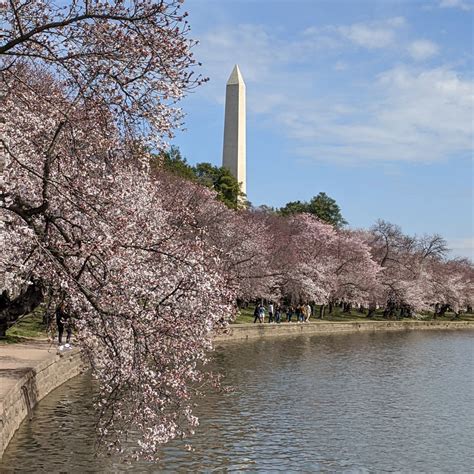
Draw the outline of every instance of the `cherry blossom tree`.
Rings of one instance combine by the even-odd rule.
[[[8,270],[6,287],[12,291],[28,282],[40,282],[55,298],[65,300],[69,312],[75,315],[79,339],[100,382],[100,425],[102,434],[111,447],[118,447],[125,431],[136,428],[141,435],[141,455],[153,454],[160,443],[181,434],[196,423],[189,406],[190,386],[204,376],[198,368],[205,359],[213,331],[232,315],[235,294],[230,291],[218,264],[219,255],[206,243],[203,232],[194,232],[196,220],[191,209],[183,203],[169,212],[162,203],[161,190],[139,158],[114,145],[115,127],[105,121],[106,114],[90,119],[90,112],[76,107],[75,114],[69,113],[75,127],[65,125],[51,155],[53,123],[62,118],[61,110],[70,104],[51,79],[24,75],[24,85],[13,88],[4,102],[8,119],[6,123],[6,180],[4,184],[2,210],[6,251],[2,255],[2,266]],[[46,107],[51,102],[61,105],[60,110]],[[108,140],[103,138],[103,129],[108,129]],[[37,87],[44,87],[43,94],[38,94]]]
[[[330,310],[332,309],[332,305],[339,301],[344,302],[348,310],[352,304],[361,307],[366,307],[369,305],[370,295],[376,284],[381,267],[373,260],[366,233],[361,231],[339,230],[336,235],[334,243],[331,250],[331,255],[334,261],[333,269],[333,284],[331,293],[329,299]],[[322,308],[321,317],[324,315],[324,308]]]
[[[24,64],[31,68],[31,74],[37,74],[38,69],[47,71],[59,82],[72,105],[79,103],[94,112],[98,103],[110,112],[109,119],[113,121],[120,136],[135,141],[140,138],[152,145],[161,145],[164,138],[172,136],[173,128],[181,122],[182,112],[173,105],[184,93],[200,84],[204,79],[195,75],[192,66],[197,64],[190,49],[196,43],[188,38],[189,26],[177,0],[163,0],[157,1],[133,0],[126,2],[119,0],[72,0],[68,2],[55,2],[47,0],[12,0],[3,4],[0,12],[2,23],[0,53],[2,57],[1,71],[4,87],[15,87],[22,78],[16,74],[18,64]],[[62,111],[66,118],[70,107]]]
[[[43,108],[51,111],[48,124],[36,129],[34,120],[29,124],[17,125],[11,137],[3,133],[0,143],[3,152],[2,161],[8,171],[8,160],[15,156],[13,146],[17,138],[27,141],[30,134],[43,130],[42,145],[34,151],[47,154],[41,174],[45,190],[42,202],[33,209],[23,208],[20,212],[39,215],[48,205],[49,173],[60,143],[67,134],[71,145],[78,141],[75,134],[92,131],[88,148],[101,151],[103,161],[110,155],[122,156],[124,151],[131,153],[147,167],[146,154],[135,152],[145,146],[161,145],[164,139],[171,136],[173,128],[179,124],[183,114],[175,105],[184,93],[203,82],[202,77],[195,77],[191,67],[196,64],[191,51],[194,42],[186,37],[189,31],[185,13],[180,12],[180,2],[174,0],[153,2],[139,0],[130,2],[114,1],[75,1],[58,4],[50,1],[23,1],[13,0],[0,8],[2,30],[0,48],[2,59],[0,64],[2,99],[2,109],[22,115],[25,108],[40,113],[35,115],[37,122],[44,119]],[[24,186],[17,194],[15,204],[18,211],[27,201],[26,196],[35,191]],[[14,299],[19,313],[28,300],[20,294]],[[7,307],[12,305],[11,297],[4,293],[2,299]],[[41,293],[39,286],[34,295]],[[29,164],[23,163],[25,172]]]
[[[184,16],[179,13],[178,2],[86,2],[63,4],[35,1],[11,2],[2,11],[4,29],[2,33],[2,128],[1,147],[4,176],[1,193],[2,241],[5,251],[1,254],[2,280],[1,318],[8,323],[38,304],[46,293],[53,302],[65,301],[68,312],[76,317],[77,335],[100,383],[99,426],[102,439],[109,447],[121,450],[122,437],[131,430],[139,433],[140,443],[135,455],[154,456],[159,443],[183,434],[196,424],[188,402],[194,385],[203,378],[202,366],[214,331],[232,315],[235,297],[220,269],[218,252],[205,241],[205,229],[195,233],[196,221],[192,208],[183,203],[167,211],[159,185],[149,174],[147,147],[161,143],[180,121],[180,111],[172,104],[201,79],[193,80],[189,69],[193,64]]]
[[[275,239],[274,257],[276,261],[275,265],[280,271],[279,283],[281,295],[287,300],[294,304],[311,301],[320,304],[324,304],[328,301],[332,285],[332,273],[334,262],[331,256],[330,247],[333,245],[336,233],[331,225],[322,223],[318,218],[306,213],[285,217],[275,217],[273,226]]]
[[[376,304],[384,307],[384,317],[394,317],[396,310],[400,310],[400,316],[411,316],[416,311],[429,310],[431,305],[429,266],[430,262],[444,259],[447,250],[445,241],[438,235],[418,237],[411,237],[404,234],[398,226],[379,220],[371,230],[373,237],[371,244],[373,257],[383,269],[372,294],[369,316],[373,314]]]
[[[231,209],[220,200],[216,192],[198,184],[183,179],[162,171],[155,174],[155,178],[159,184],[162,191],[164,206],[173,215],[175,208],[181,206],[183,202],[191,209],[195,220],[194,232],[201,232],[208,246],[219,256],[219,269],[225,277],[228,287],[233,289],[236,293],[238,300],[243,302],[263,297],[268,298],[274,297],[271,290],[275,287],[273,280],[275,271],[271,262],[271,251],[273,238],[266,214],[243,209],[239,210]]]
[[[428,267],[429,283],[429,300],[433,307],[434,315],[435,318],[442,316],[449,310],[454,311],[456,318],[463,311],[468,312],[472,312],[474,297],[474,267],[471,261],[459,258],[445,261],[437,259],[430,262]]]
[[[288,218],[277,216],[273,217],[273,229],[275,246],[272,252],[276,261],[275,266],[279,275],[280,293],[291,303],[311,302],[320,305],[320,317],[324,317],[324,312],[327,305],[331,308],[334,303],[342,301],[348,304],[366,304],[380,268],[372,257],[365,233],[339,229],[322,222],[317,218],[309,214],[298,214]]]

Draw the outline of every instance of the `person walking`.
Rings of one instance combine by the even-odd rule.
[[[258,319],[260,323],[261,322],[260,317],[260,304],[257,304],[254,311],[254,325]]]
[[[308,322],[312,314],[312,309],[309,303],[306,306],[306,317],[305,321]]]
[[[274,321],[274,307],[273,303],[270,302],[268,306],[268,309],[269,323],[273,323]]]
[[[296,310],[296,315],[297,321],[299,324],[302,320],[302,307],[301,305],[297,305]]]
[[[301,304],[300,309],[300,320],[301,322],[305,322],[306,318],[306,306],[305,304]]]
[[[65,308],[65,304],[63,301],[56,310],[56,320],[58,332],[58,337],[59,349],[61,352],[64,348],[69,349],[70,347],[70,341],[72,333],[72,323],[70,315],[66,312]],[[63,333],[66,328],[66,343],[67,344],[63,345]]]
[[[291,323],[291,319],[293,314],[293,308],[292,306],[288,306],[286,309],[287,322]]]
[[[264,323],[265,309],[262,303],[260,303],[255,307],[254,314],[254,323],[258,322],[257,321],[258,319],[259,323]]]
[[[275,309],[275,321],[278,325],[281,321],[281,306],[279,305],[277,305]]]

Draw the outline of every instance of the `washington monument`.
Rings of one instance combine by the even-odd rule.
[[[226,91],[225,114],[223,154],[223,166],[229,169],[240,184],[240,188],[243,193],[246,193],[246,111],[245,84],[238,66],[236,64],[227,82]]]

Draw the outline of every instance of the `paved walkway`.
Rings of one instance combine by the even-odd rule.
[[[55,357],[57,353],[57,345],[44,341],[29,341],[24,343],[6,344],[0,344],[0,400],[4,399],[5,396],[16,383],[26,374],[47,359]]]

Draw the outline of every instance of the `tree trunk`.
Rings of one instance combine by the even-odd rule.
[[[6,319],[0,318],[0,339],[4,339],[6,336],[6,332],[8,328],[9,327]]]
[[[374,317],[376,309],[376,305],[375,301],[371,301],[370,303],[369,301],[369,305],[367,317],[368,318],[370,319]]]
[[[394,314],[395,314],[396,306],[394,302],[389,300],[390,301],[388,301],[383,314],[384,318],[389,319],[393,318]]]
[[[324,317],[325,310],[325,306],[324,304],[320,306],[319,317],[319,319],[323,319]]]
[[[449,305],[445,304],[443,304],[440,309],[438,315],[441,317],[443,317],[448,309],[449,309]]]
[[[328,312],[330,314],[332,314],[333,310],[333,303],[331,302],[329,303]]]

